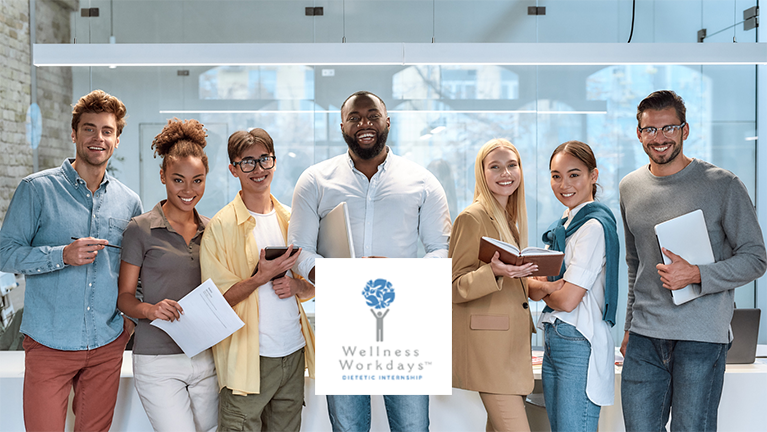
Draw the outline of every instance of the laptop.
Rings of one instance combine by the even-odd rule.
[[[715,261],[703,212],[699,209],[656,225],[655,230],[659,246],[668,250],[680,256],[693,265],[700,265],[714,263]],[[670,291],[676,306],[685,303],[702,295],[700,284],[691,284],[681,289]],[[671,259],[661,252],[664,264],[671,264]]]
[[[756,352],[761,311],[757,308],[745,309],[736,309],[734,311],[731,323],[731,329],[733,336],[732,344],[728,352],[726,362],[728,364],[749,364],[754,363]]]
[[[346,202],[342,202],[324,216],[321,220],[319,226],[317,245],[317,253],[324,258],[355,258],[354,244],[353,244],[350,220]]]

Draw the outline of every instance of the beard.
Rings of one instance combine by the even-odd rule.
[[[672,150],[668,156],[662,157],[655,156],[653,150],[649,149],[647,145],[643,145],[645,152],[655,164],[662,165],[667,164],[675,160],[682,150],[682,145],[674,141],[668,141],[663,144],[671,146]]]
[[[348,135],[342,131],[342,135],[350,150],[362,160],[369,160],[379,155],[385,147],[389,130],[387,127],[385,130],[379,133],[375,144],[369,148],[362,148],[359,144],[356,138]]]

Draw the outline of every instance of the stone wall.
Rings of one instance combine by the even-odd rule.
[[[29,0],[1,0],[0,5],[0,65],[0,117],[0,222],[2,221],[13,193],[20,180],[33,171],[33,151],[26,142],[25,122],[27,109],[31,101],[30,96],[31,90],[29,28]],[[63,159],[75,153],[70,137],[71,129],[72,77],[71,68],[37,68],[37,101],[43,116],[43,134],[38,150],[40,170],[60,165]],[[70,13],[77,8],[77,0],[36,0],[36,37],[38,43],[70,43]]]

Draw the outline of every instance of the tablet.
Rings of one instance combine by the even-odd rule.
[[[265,260],[272,260],[277,258],[282,255],[287,251],[288,247],[286,246],[268,246],[264,248],[265,252]],[[279,275],[275,276],[270,280],[274,280],[286,276],[287,270]],[[294,255],[298,252],[299,248],[294,246],[291,252],[290,256]],[[258,265],[257,263],[251,275],[251,277],[255,275],[258,270]]]

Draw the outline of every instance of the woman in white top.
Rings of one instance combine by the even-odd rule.
[[[565,252],[562,272],[548,281],[544,278],[529,278],[530,299],[546,301],[547,306],[537,326],[544,330],[545,339],[542,381],[547,412],[552,431],[596,431],[601,406],[612,405],[614,397],[614,345],[610,330],[615,321],[615,304],[617,300],[617,274],[619,249],[615,219],[608,207],[594,201],[598,172],[593,152],[587,144],[572,140],[556,148],[550,160],[551,188],[558,200],[567,207],[561,220],[554,223],[543,239],[551,248]]]

